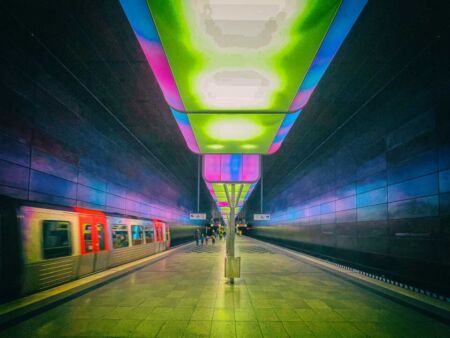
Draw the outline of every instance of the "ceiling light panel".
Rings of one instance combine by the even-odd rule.
[[[184,104],[185,111],[192,112],[230,111],[247,111],[286,112],[295,96],[343,0],[205,0],[187,1],[149,0],[147,1]]]
[[[235,182],[233,183],[246,182],[252,183],[258,181],[260,176],[261,160],[261,155],[255,154],[206,154],[202,156],[202,170],[204,181],[213,182]]]
[[[285,125],[287,120],[294,121],[299,112],[306,104],[321,78],[365,5],[367,0],[179,0],[121,0],[121,3],[147,59],[171,108],[190,150],[197,153],[250,153],[271,154],[278,150],[289,129]],[[292,112],[297,115],[289,116],[285,112]],[[243,123],[237,123],[239,115]],[[189,114],[182,117],[182,112]]]

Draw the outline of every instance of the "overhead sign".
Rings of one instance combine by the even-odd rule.
[[[193,220],[206,220],[206,214],[204,213],[190,213],[190,219]]]
[[[270,220],[270,214],[254,214],[254,220],[257,221],[261,221]]]

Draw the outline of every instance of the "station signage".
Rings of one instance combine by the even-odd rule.
[[[253,220],[254,219],[256,221],[265,221],[270,220],[270,214],[254,214]]]
[[[190,220],[206,220],[206,214],[204,213],[190,213]]]

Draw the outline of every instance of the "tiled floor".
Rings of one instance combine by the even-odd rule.
[[[32,318],[0,333],[0,337],[58,337],[62,336],[123,337],[279,337],[450,337],[450,328],[443,324],[359,287],[303,262],[274,251],[260,242],[238,237],[237,250],[242,259],[242,277],[233,286],[226,284],[223,275],[224,242],[218,242],[215,246],[201,247],[191,246],[118,280]]]

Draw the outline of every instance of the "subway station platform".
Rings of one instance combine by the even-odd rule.
[[[237,238],[237,255],[242,257],[241,278],[233,285],[227,284],[223,274],[225,241],[218,241],[215,245],[199,246],[189,244],[160,259],[122,277],[22,321],[0,332],[0,337],[164,337],[450,337],[450,326],[423,313],[372,290],[359,285],[299,256],[295,257],[283,249],[246,237]]]

